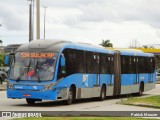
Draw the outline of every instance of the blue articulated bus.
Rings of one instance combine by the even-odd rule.
[[[142,51],[126,50],[109,50],[105,48],[82,43],[76,43],[65,41],[35,40],[31,42],[21,46],[17,49],[16,53],[10,54],[12,58],[10,65],[9,77],[7,84],[7,97],[14,99],[20,99],[25,98],[28,104],[35,104],[36,101],[49,100],[57,101],[60,100],[65,100],[66,104],[70,104],[76,99],[97,97],[101,100],[104,100],[106,96],[115,96],[124,94],[137,93],[140,95],[145,91],[153,89],[155,86],[155,78],[156,74],[155,69],[155,59],[153,54],[147,53],[143,53]],[[8,56],[6,56],[6,63],[9,61]]]

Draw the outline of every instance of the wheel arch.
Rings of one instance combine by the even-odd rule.
[[[75,84],[71,84],[70,88],[74,89],[73,90],[74,96],[73,100],[74,99],[75,101],[76,97],[76,85]]]

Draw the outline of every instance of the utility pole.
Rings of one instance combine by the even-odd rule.
[[[40,0],[37,0],[37,39],[40,39]]]
[[[33,40],[34,30],[33,26],[34,26],[33,22],[34,23],[33,17],[34,19],[34,14],[33,9],[34,11],[34,4],[33,6],[34,0],[28,0],[26,1],[31,1],[31,3],[29,5],[29,42]]]
[[[44,40],[45,38],[45,34],[46,28],[45,24],[46,18],[46,8],[48,7],[44,6],[43,9],[44,7]]]
[[[29,4],[29,43],[32,39],[32,6],[33,5]]]

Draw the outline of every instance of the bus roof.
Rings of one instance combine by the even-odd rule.
[[[146,57],[144,56],[149,57],[154,57],[154,54],[150,53],[144,53],[143,51],[135,49],[114,49],[120,51],[121,53],[121,55],[125,55],[134,56],[143,56]]]
[[[77,43],[69,41],[55,40],[34,40],[29,43],[25,44],[21,46],[17,49],[17,53],[19,51],[35,51],[39,50],[44,51],[51,51],[58,52],[66,48],[72,48],[81,50],[92,51],[97,52],[108,53],[112,54],[115,52],[112,50],[108,50],[101,46],[92,45],[90,44],[77,42]]]
[[[29,43],[25,44],[21,46],[17,49],[17,52],[24,51],[36,51],[38,50],[46,52],[46,51],[50,51],[59,52],[66,48],[72,48],[80,50],[84,50],[88,51],[97,52],[105,53],[114,54],[114,51],[120,51],[121,55],[136,56],[141,56],[152,57],[155,55],[151,53],[144,53],[143,51],[139,50],[131,49],[133,50],[129,49],[115,49],[111,50],[103,47],[102,46],[87,44],[89,43],[83,43],[77,42],[77,43],[69,41],[59,40],[55,40],[51,39],[53,40],[34,40]]]

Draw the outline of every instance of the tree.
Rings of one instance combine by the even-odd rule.
[[[113,44],[109,42],[111,41],[108,39],[106,40],[102,40],[102,43],[100,45],[104,47],[113,47]]]
[[[149,47],[147,45],[143,45],[143,48],[147,49]]]
[[[3,67],[4,66],[5,54],[0,54],[0,67]]]
[[[3,42],[0,38],[0,44],[2,45]]]

